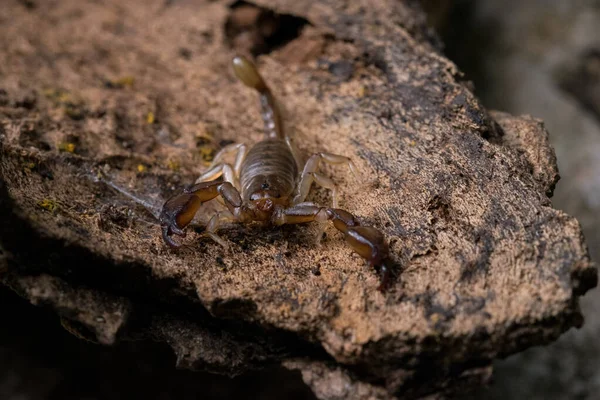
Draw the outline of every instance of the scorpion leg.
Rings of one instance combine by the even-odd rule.
[[[302,160],[297,147],[293,138],[289,136],[286,136],[285,139],[286,143],[292,154],[296,163],[298,169],[299,171],[302,167]]]
[[[234,168],[229,164],[225,164],[221,163],[216,165],[208,170],[198,178],[195,183],[197,184],[203,182],[213,181],[217,179],[221,176],[223,176],[223,181],[231,183],[235,188],[239,190],[239,180],[235,173]],[[224,204],[223,198],[217,198],[221,204]]]
[[[334,209],[338,207],[338,190],[337,186],[334,181],[327,177],[318,173],[314,172],[307,173],[305,182],[308,182],[307,187],[310,188],[310,184],[313,182],[322,187],[331,190],[332,203]],[[307,197],[304,194],[303,198]]]
[[[223,175],[223,181],[231,183],[239,192],[240,188],[239,177],[235,172],[235,168],[228,164],[217,164],[212,168],[207,171],[197,179],[196,183],[199,183],[209,181],[213,181]],[[222,197],[217,197],[220,204],[225,205],[224,201]]]
[[[310,190],[311,185],[314,182],[324,187],[332,190],[333,202],[334,209],[337,207],[337,192],[335,184],[329,179],[317,173],[318,168],[321,162],[322,161],[328,164],[335,165],[348,165],[348,166],[355,177],[359,176],[358,170],[353,161],[349,158],[344,156],[328,153],[318,153],[312,155],[305,164],[298,186],[297,193],[293,200],[293,204],[297,204],[303,202],[306,198]]]
[[[382,233],[374,227],[366,226],[360,226],[358,222],[352,214],[344,210],[333,208],[321,207],[305,203],[281,210],[274,214],[273,221],[274,225],[293,224],[311,222],[316,221],[320,222],[331,221],[337,230],[343,233],[346,241],[354,251],[367,261],[368,265],[379,273],[380,283],[378,290],[383,291],[389,286],[391,261],[389,258],[389,250],[388,245]]]
[[[227,211],[218,212],[213,215],[208,224],[205,231],[201,236],[210,238],[226,249],[229,247],[226,241],[219,236],[216,233],[222,223],[225,222],[235,221],[235,217],[231,212],[227,210]]]
[[[235,185],[235,175],[233,167],[229,164],[223,163],[219,163],[206,171],[200,176],[199,176],[195,182],[197,184],[199,183],[213,181],[222,176],[224,181],[229,182]]]
[[[239,180],[242,166],[247,154],[247,146],[244,144],[240,144],[238,148],[238,152],[237,152],[234,164],[234,172],[237,179]],[[239,186],[237,186],[237,187],[239,191]]]
[[[243,144],[231,144],[226,146],[217,153],[214,158],[213,161],[209,167],[209,170],[219,164],[222,163],[222,159],[228,154],[235,154],[235,158],[233,170],[234,170],[236,176],[239,177],[241,166],[245,158],[247,151],[247,145],[242,143]]]
[[[180,245],[172,239],[172,235],[185,236],[184,229],[192,220],[202,204],[215,198],[220,195],[223,199],[230,212],[236,219],[241,220],[247,217],[240,194],[236,188],[229,182],[202,182],[187,188],[180,194],[174,196],[167,200],[163,206],[159,219],[161,224],[163,240],[171,247],[179,247]]]
[[[217,153],[211,165],[195,182],[196,183],[211,181],[216,179],[223,175],[225,181],[232,183],[238,190],[240,189],[239,182],[239,178],[241,167],[246,155],[247,147],[245,144],[234,144],[225,147]],[[231,164],[221,162],[225,154],[229,153],[236,153],[236,156],[233,167]]]
[[[210,167],[212,167],[217,164],[220,163],[223,158],[228,154],[236,154],[236,158],[239,153],[245,153],[247,148],[246,144],[239,143],[235,143],[226,146],[221,149],[217,153],[214,157],[212,163]]]

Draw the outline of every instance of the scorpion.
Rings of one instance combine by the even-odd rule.
[[[321,152],[311,155],[302,168],[302,163],[292,139],[284,131],[281,112],[275,97],[254,64],[243,56],[235,56],[232,61],[234,74],[246,86],[257,91],[259,95],[261,112],[266,138],[249,149],[246,144],[229,144],[216,154],[211,165],[194,183],[165,202],[159,217],[164,241],[173,249],[181,246],[171,235],[185,236],[185,228],[192,221],[202,204],[220,196],[227,210],[214,213],[201,236],[210,238],[227,249],[227,242],[216,233],[224,222],[250,223],[261,222],[277,226],[288,224],[331,221],[336,229],[344,234],[345,240],[355,252],[365,259],[369,266],[379,273],[380,283],[378,290],[384,291],[388,284],[390,273],[388,245],[382,233],[374,227],[360,225],[355,216],[349,212],[338,208],[338,196],[336,184],[318,171],[321,163],[348,166],[352,173],[358,174],[356,166],[350,158],[335,154]],[[324,207],[305,201],[313,182],[331,191],[332,207]],[[227,154],[234,158],[233,164],[222,161]]]

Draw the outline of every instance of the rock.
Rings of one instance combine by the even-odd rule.
[[[600,46],[600,12],[597,1],[564,2],[559,0],[505,1],[485,0],[481,1],[455,2],[457,6],[451,13],[453,17],[445,22],[448,34],[445,40],[449,55],[474,82],[476,93],[486,107],[500,109],[515,114],[528,113],[542,119],[550,134],[550,142],[555,150],[562,179],[557,186],[552,200],[553,206],[575,216],[581,225],[592,260],[598,260],[600,256],[600,190],[600,113],[598,50]],[[600,292],[596,290],[587,294],[580,302],[585,323],[582,329],[570,331],[552,345],[530,349],[494,366],[494,383],[490,389],[477,394],[476,398],[489,400],[512,398],[543,399],[594,398],[600,387],[600,348],[596,340],[600,332]]]
[[[102,344],[109,345],[114,344],[117,333],[129,317],[130,305],[127,299],[107,295],[92,289],[73,289],[57,278],[43,274],[36,276],[24,276],[14,280],[5,278],[4,282],[30,300],[32,304],[48,306],[56,310],[63,319],[63,325],[73,333],[85,339],[89,339],[88,333],[93,334],[92,339]]]
[[[232,378],[226,376],[175,368],[175,357],[172,351],[165,343],[151,340],[121,341],[110,347],[98,345],[85,340],[80,340],[66,331],[64,321],[60,321],[50,308],[34,307],[4,287],[0,285],[0,308],[3,318],[0,333],[0,392],[2,400],[14,400],[26,398],[33,400],[44,400],[50,398],[84,398],[92,400],[106,400],[113,399],[117,391],[120,396],[131,398],[154,398],[158,396],[166,400],[198,397],[201,392],[204,399],[229,399],[251,397],[260,400],[284,398],[292,400],[315,400],[314,395],[303,382],[299,372],[273,366]]]
[[[299,370],[319,398],[332,399],[351,394],[374,398],[413,398],[446,394],[489,379],[491,359],[553,340],[571,326],[581,324],[577,298],[596,284],[596,271],[590,262],[577,220],[551,207],[549,197],[558,178],[554,154],[540,120],[485,111],[455,66],[440,54],[438,42],[417,6],[390,1],[359,2],[347,7],[338,1],[302,2],[249,2],[258,12],[244,11],[245,20],[268,14],[269,27],[240,39],[249,29],[223,29],[236,11],[225,2],[175,3],[157,7],[138,2],[79,5],[69,1],[53,6],[38,4],[34,11],[11,4],[1,14],[40,27],[23,38],[23,24],[10,25],[2,39],[6,59],[0,84],[9,100],[1,107],[0,212],[3,218],[0,241],[11,256],[2,280],[32,300],[53,306],[76,334],[102,342],[144,338],[166,341],[176,352],[178,366],[232,375],[275,363]],[[236,51],[261,54],[259,67],[286,110],[286,127],[306,153],[324,150],[353,157],[366,179],[358,183],[337,169],[344,207],[386,234],[397,269],[390,291],[379,293],[377,275],[349,250],[331,226],[319,244],[313,227],[227,226],[222,235],[230,244],[229,251],[190,232],[181,251],[170,251],[162,242],[153,215],[164,200],[193,180],[223,142],[256,142],[263,137],[256,96],[234,80],[228,64]],[[352,74],[340,79],[326,65],[350,62]],[[99,327],[91,315],[114,316],[109,330]],[[17,105],[24,92],[37,94],[29,109]],[[330,199],[325,191],[315,190],[313,200],[326,204]],[[180,57],[180,48],[191,49],[193,60]],[[59,64],[46,61],[55,54],[64,54]],[[210,208],[201,211],[200,223],[211,216]],[[281,21],[294,21],[294,30],[286,30]]]

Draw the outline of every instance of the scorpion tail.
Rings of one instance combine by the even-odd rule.
[[[259,92],[261,108],[261,113],[264,123],[265,131],[269,138],[285,138],[281,114],[279,107],[275,98],[254,64],[249,60],[242,56],[236,56],[233,60],[233,69],[236,76],[245,85]]]
[[[247,86],[251,88],[256,90],[262,94],[270,91],[267,86],[265,82],[255,66],[251,61],[246,58],[242,56],[236,56],[233,60],[233,69],[235,74],[239,80]]]

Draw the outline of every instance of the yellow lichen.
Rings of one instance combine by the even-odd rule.
[[[42,200],[38,202],[38,207],[39,206],[47,211],[54,213],[59,207],[58,203],[54,200],[50,199],[42,199]]]
[[[200,155],[204,164],[206,165],[210,165],[215,155],[215,149],[211,147],[207,146],[204,146],[199,148]]]
[[[71,94],[69,92],[62,89],[47,89],[42,92],[48,99],[52,100],[55,105],[62,107],[65,114],[69,117],[76,120],[82,119],[85,115],[85,111],[83,105],[83,100],[76,98]]]
[[[167,168],[168,168],[173,171],[178,171],[180,168],[180,163],[174,160],[169,160],[167,163]]]
[[[358,97],[362,97],[361,98],[367,95],[368,93],[368,88],[365,86],[360,86],[358,90]]]
[[[111,80],[108,83],[110,87],[117,88],[132,88],[135,82],[135,78],[132,76],[124,76],[119,78]]]
[[[142,164],[138,164],[137,167],[137,171],[140,173],[146,172],[147,171],[147,167],[146,166]]]
[[[43,93],[46,97],[55,101],[59,103],[63,103],[71,101],[71,96],[68,91],[62,90],[64,89],[58,89],[51,88],[43,90]]]
[[[31,173],[31,172],[36,166],[37,165],[33,162],[27,162],[23,164],[23,169],[25,173]]]
[[[153,112],[148,112],[147,117],[146,115],[146,120],[147,124],[153,124],[155,121],[155,116]]]
[[[214,144],[214,139],[210,135],[210,133],[206,132],[196,136],[196,145],[198,149],[200,157],[205,165],[210,165],[215,156],[216,150]]]
[[[61,151],[72,153],[74,153],[76,147],[74,143],[68,142],[63,142],[58,145],[58,149]]]

